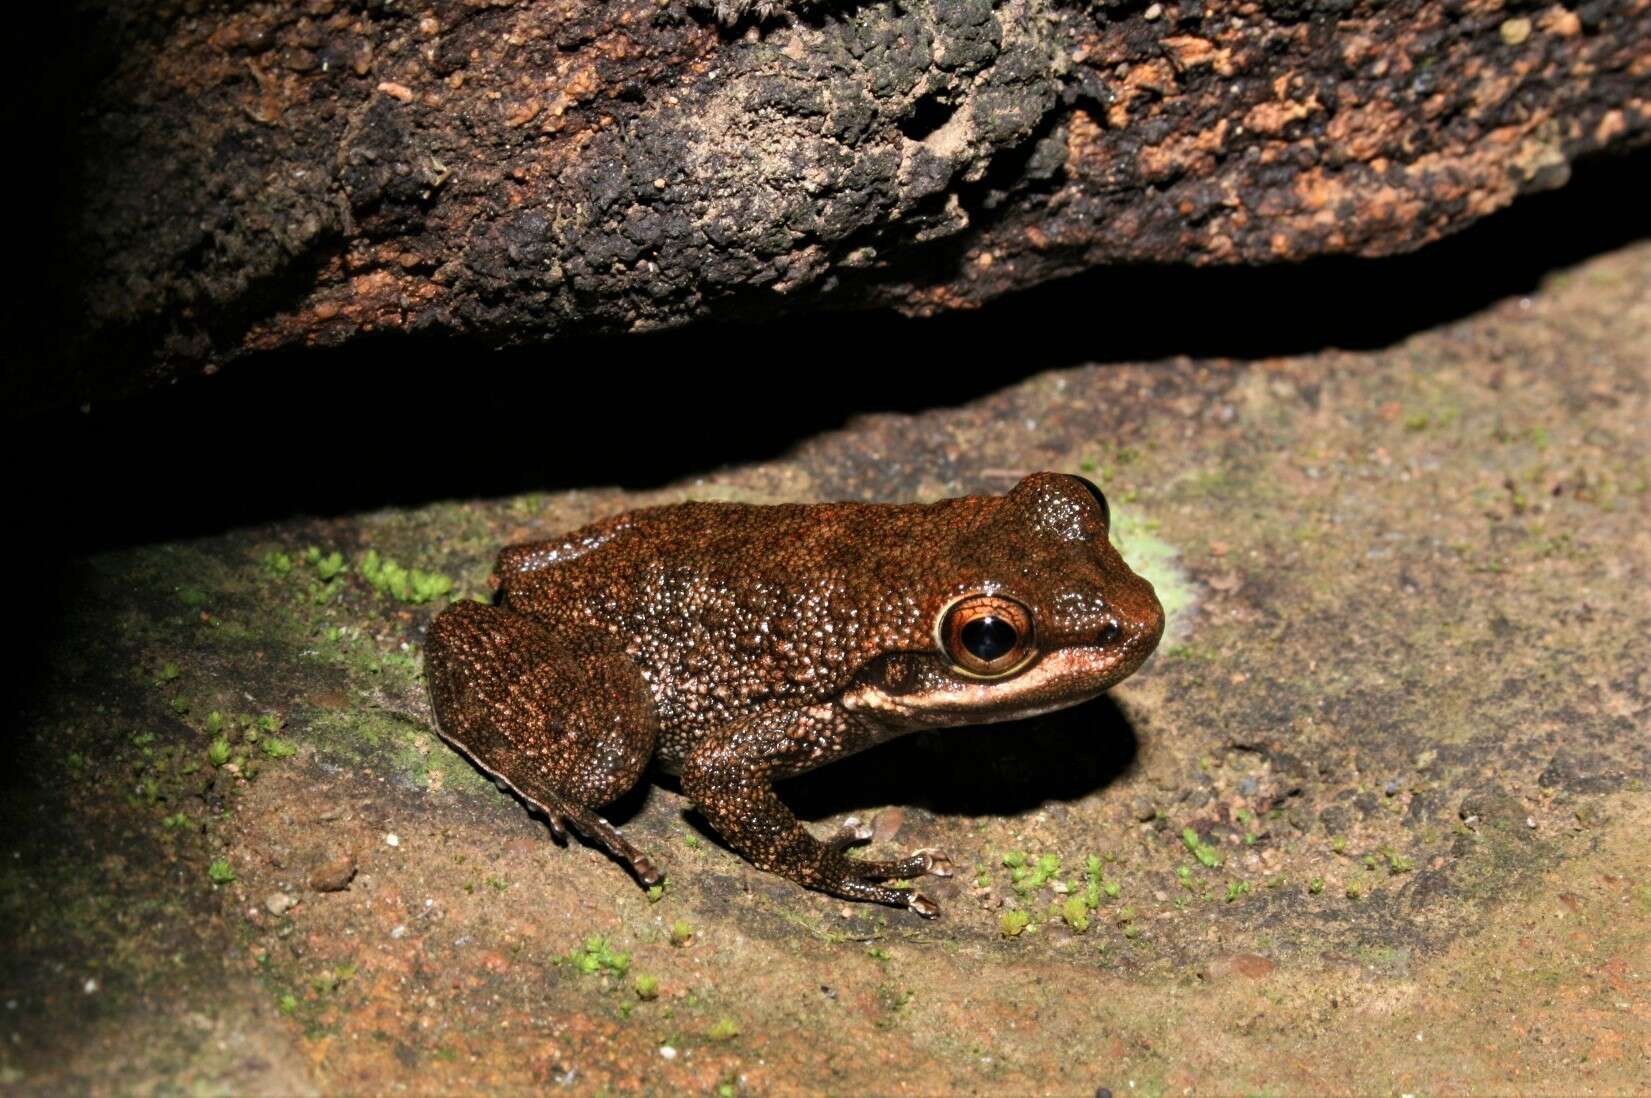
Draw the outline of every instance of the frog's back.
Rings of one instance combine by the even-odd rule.
[[[553,625],[587,627],[608,633],[634,657],[649,678],[664,725],[711,723],[752,702],[801,705],[834,694],[872,654],[927,645],[932,620],[913,592],[926,585],[959,531],[979,524],[979,509],[948,501],[927,505],[844,503],[763,506],[727,503],[687,503],[632,512],[590,526],[558,541],[512,547],[501,553],[499,575],[506,605]]]
[[[575,612],[578,604],[599,599],[603,613],[644,612],[656,603],[644,600],[641,593],[660,584],[712,587],[754,598],[762,592],[802,594],[850,590],[858,598],[872,597],[878,589],[910,593],[916,576],[933,575],[935,550],[980,521],[974,509],[957,508],[955,500],[934,504],[877,504],[853,502],[765,505],[712,502],[690,502],[634,511],[602,520],[559,539],[507,547],[500,554],[495,572],[508,603],[535,615]]]

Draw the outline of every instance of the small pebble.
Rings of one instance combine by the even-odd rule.
[[[1532,26],[1531,20],[1524,17],[1516,17],[1505,20],[1500,27],[1500,34],[1502,39],[1507,45],[1514,46],[1520,45],[1530,37]]]
[[[1396,780],[1390,780],[1384,787],[1384,792],[1386,796],[1391,797],[1396,795],[1400,790],[1400,783]]]
[[[677,1055],[677,1051],[673,1046],[666,1045],[659,1048],[659,1055],[668,1061],[674,1060]]]
[[[83,987],[85,994],[92,994],[97,992],[99,988],[98,981],[94,978],[88,978],[85,982]]]
[[[347,888],[357,872],[355,860],[350,854],[345,853],[329,859],[312,871],[308,882],[311,889],[320,892],[337,892]]]
[[[385,835],[385,841],[388,846],[393,847],[399,847],[400,841],[398,834],[392,832]]]
[[[390,933],[390,938],[398,940],[404,938],[407,933],[407,927],[404,925],[397,925]]]
[[[903,824],[904,812],[902,808],[894,807],[878,812],[873,818],[871,826],[875,840],[882,842],[891,841],[897,835]]]
[[[286,893],[278,891],[272,893],[266,898],[264,903],[265,907],[272,915],[281,916],[294,907],[297,902],[295,898]]]

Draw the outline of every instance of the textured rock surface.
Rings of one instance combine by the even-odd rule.
[[[218,365],[254,349],[341,343],[375,332],[457,333],[493,345],[586,331],[639,331],[707,316],[877,304],[917,312],[964,306],[1065,273],[1115,263],[1246,263],[1407,250],[1568,176],[1572,159],[1605,147],[1641,145],[1651,131],[1651,8],[1625,0],[1592,0],[1574,9],[1473,0],[1114,3],[960,0],[802,5],[800,13],[722,28],[704,11],[644,0],[599,4],[536,0],[207,4],[159,0],[115,5],[84,0],[56,8],[63,49],[20,105],[56,145],[24,183],[42,188],[34,205],[61,213],[25,224],[46,256],[46,299],[16,311],[6,338],[26,367],[11,378],[19,400],[80,399]]]
[[[0,880],[0,1080],[10,1092],[452,1093],[456,1091],[994,1093],[1623,1093],[1641,1088],[1651,1056],[1651,880],[1647,879],[1651,697],[1651,243],[1553,274],[1541,287],[1377,351],[1097,366],[1042,373],[953,411],[871,417],[806,443],[787,459],[642,494],[593,489],[294,521],[94,554],[11,620],[25,646],[7,700],[20,711],[3,743]],[[1003,488],[1034,467],[1083,470],[1112,493],[1127,557],[1153,575],[1174,616],[1164,649],[1108,700],[1044,721],[907,738],[789,783],[785,794],[822,833],[852,812],[874,822],[873,855],[936,843],[958,860],[940,922],[842,904],[753,870],[715,843],[668,784],[622,802],[611,813],[672,875],[654,903],[597,850],[565,848],[431,734],[418,651],[444,573],[462,595],[481,590],[495,546],[642,503],[684,498],[913,498]],[[358,429],[350,460],[388,460],[451,415],[445,406]],[[235,425],[202,419],[199,446],[249,445]],[[65,512],[104,502],[91,488],[58,501]],[[1013,852],[1053,872],[1015,877]],[[157,469],[150,497],[181,489]]]

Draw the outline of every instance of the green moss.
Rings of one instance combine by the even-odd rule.
[[[371,549],[358,561],[357,570],[377,592],[389,595],[401,601],[416,604],[426,603],[449,593],[453,587],[452,580],[443,575],[406,568],[393,560],[380,556],[376,549]]]
[[[1102,890],[1102,865],[1100,859],[1094,855],[1086,857],[1085,866],[1086,887],[1084,898],[1087,907],[1093,909],[1099,907]]]
[[[635,977],[633,984],[634,991],[638,998],[647,1001],[657,999],[659,992],[659,983],[656,977],[645,974],[640,974]]]
[[[1074,895],[1067,898],[1061,906],[1061,915],[1065,922],[1074,930],[1079,933],[1085,932],[1089,927],[1088,908],[1083,897]]]
[[[1250,886],[1248,882],[1234,880],[1229,882],[1226,889],[1225,902],[1232,903],[1250,891]]]
[[[292,757],[297,753],[297,746],[290,741],[275,737],[270,737],[260,742],[260,748],[266,756],[272,759],[280,759]]]
[[[586,938],[581,948],[572,951],[565,959],[578,971],[589,974],[605,971],[622,977],[629,968],[630,955],[614,949],[604,936],[591,936]]]
[[[323,555],[317,547],[311,546],[306,550],[306,562],[314,568],[318,579],[325,583],[329,583],[344,572],[346,568],[342,554],[338,551]]]
[[[1182,838],[1185,845],[1199,863],[1208,868],[1219,868],[1223,863],[1223,857],[1213,845],[1203,841],[1191,826],[1183,828]]]
[[[220,737],[210,744],[207,751],[208,760],[215,767],[221,767],[230,759],[231,749],[227,739]]]
[[[737,1025],[731,1018],[723,1017],[713,1024],[707,1032],[709,1039],[716,1042],[727,1042],[738,1036],[740,1031]]]
[[[1004,938],[1014,938],[1020,936],[1030,923],[1030,917],[1026,911],[1015,909],[1003,913],[1000,917],[1000,932]]]
[[[1322,877],[1314,876],[1308,883],[1308,892],[1312,895],[1319,895],[1323,890],[1325,881]]]
[[[694,936],[694,930],[684,920],[675,920],[670,928],[670,940],[672,945],[680,947],[686,945]]]
[[[1058,873],[1061,862],[1060,855],[1046,853],[1038,856],[1035,861],[1030,861],[1022,851],[1010,851],[1003,856],[1003,864],[1010,869],[1012,886],[1017,893],[1024,896],[1044,886]]]
[[[215,885],[223,885],[236,881],[236,875],[226,859],[216,859],[208,866],[208,876]]]

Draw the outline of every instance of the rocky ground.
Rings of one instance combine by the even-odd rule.
[[[775,461],[643,493],[588,490],[439,504],[243,528],[189,541],[120,548],[79,560],[25,670],[37,683],[8,746],[0,893],[0,1084],[16,1093],[604,1092],[1229,1094],[1627,1092],[1651,1077],[1651,457],[1651,244],[1637,243],[1551,275],[1541,288],[1377,350],[1249,360],[1175,360],[1044,372],[958,409],[860,419]],[[943,919],[844,904],[753,870],[719,844],[668,780],[651,783],[609,813],[670,872],[651,896],[593,847],[564,847],[434,735],[420,676],[422,630],[447,599],[481,593],[499,543],[556,532],[636,504],[682,499],[928,498],[1007,489],[1025,470],[1082,470],[1110,493],[1125,555],[1155,581],[1173,617],[1164,645],[1143,671],[1102,701],[1033,723],[914,736],[790,783],[783,793],[823,832],[851,813],[875,820],[874,854],[940,845],[961,871],[933,888]]]

